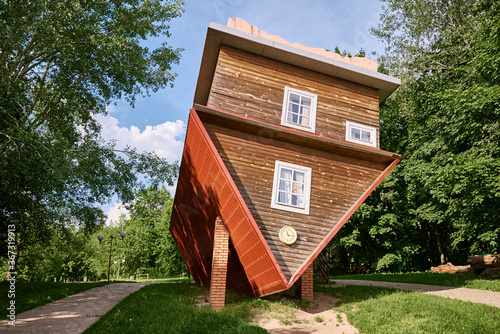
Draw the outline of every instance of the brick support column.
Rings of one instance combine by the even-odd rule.
[[[213,309],[219,309],[225,307],[225,298],[226,282],[228,258],[228,252],[229,234],[225,225],[221,218],[217,217],[215,224],[214,241],[211,277],[209,301],[210,305]]]
[[[300,279],[300,286],[298,290],[297,291],[296,295],[302,299],[306,300],[313,301],[313,282],[314,274],[313,263],[311,263],[311,265],[305,270]]]

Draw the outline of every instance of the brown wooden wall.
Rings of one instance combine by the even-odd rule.
[[[334,139],[345,140],[345,134],[346,120],[377,128],[377,147],[379,147],[379,102],[378,91],[372,88],[298,67],[229,47],[222,44],[207,106],[273,124],[280,124],[285,86],[313,93],[318,95],[316,134]]]
[[[227,168],[278,262],[287,280],[300,268],[325,237],[339,222],[345,213],[375,180],[388,165],[383,163],[376,163],[300,146],[295,144],[262,138],[256,135],[212,124],[207,121],[204,125],[221,156]],[[271,200],[275,160],[287,162],[312,168],[310,215],[306,215],[271,208]],[[283,225],[290,225],[297,230],[299,237],[297,242],[291,247],[283,245],[279,240],[278,233]]]

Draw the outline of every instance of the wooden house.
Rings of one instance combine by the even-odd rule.
[[[289,289],[302,277],[302,297],[312,298],[312,262],[354,212],[399,161],[400,156],[379,149],[379,104],[399,86],[399,80],[377,72],[375,63],[368,59],[343,58],[335,54],[290,43],[252,27],[238,19],[230,19],[229,27],[211,23],[208,29],[194,101],[190,114],[170,228],[173,236],[196,282],[203,284],[211,283],[213,306],[217,297],[216,285],[255,297],[267,295]]]

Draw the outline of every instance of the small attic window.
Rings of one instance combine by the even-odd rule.
[[[282,125],[310,132],[315,133],[317,99],[317,95],[308,92],[302,91],[288,87],[285,87],[283,106],[281,124]]]
[[[271,207],[272,208],[309,215],[310,199],[311,177],[311,168],[278,161],[276,161],[275,166],[273,187]]]
[[[376,147],[376,128],[347,121],[346,122],[346,141],[352,142],[373,147]]]

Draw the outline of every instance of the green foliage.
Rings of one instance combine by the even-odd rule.
[[[64,283],[42,282],[35,282],[29,283],[16,281],[15,288],[15,299],[16,313],[19,314],[29,310],[80,292],[96,287],[102,286],[108,284],[107,282],[87,283]],[[11,299],[8,294],[10,283],[5,281],[0,283],[0,306],[3,310],[7,308]],[[5,312],[0,314],[0,320],[6,319],[7,313]]]
[[[103,223],[103,214],[99,204],[107,203],[114,194],[127,203],[133,199],[133,191],[145,184],[172,183],[177,173],[177,164],[171,164],[151,153],[139,153],[131,147],[117,152],[113,143],[105,143],[100,135],[100,126],[94,119],[95,115],[106,114],[106,105],[117,99],[125,99],[133,105],[136,94],[145,95],[172,84],[176,74],[171,72],[171,65],[179,61],[181,49],[175,49],[165,43],[153,51],[140,44],[146,37],[169,36],[168,21],[181,15],[183,2],[179,0],[78,1],[2,0],[0,6],[0,220],[4,232],[8,225],[16,225],[17,249],[21,263],[27,247],[42,239],[47,240],[52,237],[51,229],[71,225],[80,225],[90,229]]]
[[[194,297],[201,290],[195,286],[186,284],[154,284],[147,286],[123,299],[119,304],[90,327],[84,333],[169,333],[266,333],[265,330],[252,323],[250,310],[248,306],[231,306],[219,311],[214,311],[207,307],[196,307]]]
[[[101,228],[93,233],[69,227],[51,230],[48,238],[31,243],[25,247],[19,258],[17,266],[17,279],[26,281],[31,280],[49,281],[80,280],[86,277],[90,280],[99,279],[107,279],[111,238],[113,235],[110,279],[117,280],[119,269],[120,279],[127,279],[131,276],[141,273],[149,273],[151,278],[179,275],[188,273],[187,268],[169,231],[169,225],[173,199],[164,187],[159,188],[153,186],[137,191],[135,195],[137,199],[128,206],[131,217]],[[98,234],[104,234],[104,240],[100,243],[97,238]],[[122,230],[126,231],[126,237],[122,240],[119,235]]]
[[[422,270],[449,261],[458,264],[464,264],[468,256],[477,253],[500,253],[500,146],[500,4],[495,1],[435,1],[427,3],[419,1],[390,1],[386,2],[379,26],[373,29],[375,35],[386,42],[386,54],[382,59],[383,69],[402,78],[402,86],[381,105],[380,141],[383,149],[403,154],[403,160],[361,207],[331,244],[343,254],[344,272],[357,263],[365,266],[358,271],[400,271]]]

